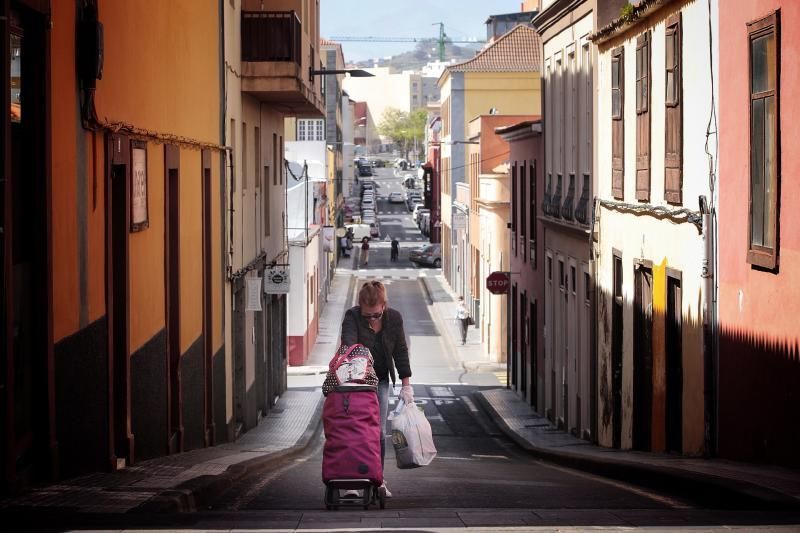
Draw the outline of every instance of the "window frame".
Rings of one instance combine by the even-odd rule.
[[[649,112],[650,88],[650,65],[651,61],[650,54],[650,45],[649,32],[645,32],[637,38],[636,53],[636,80],[635,84],[636,100],[636,111],[637,115],[643,114]]]
[[[781,47],[779,9],[762,18],[747,23],[748,49],[748,136],[749,157],[748,162],[748,220],[747,243],[747,262],[753,266],[773,270],[778,267],[779,225],[780,172],[781,164],[780,119],[780,91],[781,69],[780,53]],[[775,120],[772,133],[775,155],[772,174],[769,178],[772,186],[771,215],[768,223],[774,237],[774,244],[771,248],[767,246],[753,244],[753,188],[752,184],[753,148],[753,101],[763,100],[771,96],[775,98]],[[752,74],[753,61],[752,54],[752,44],[754,40],[774,33],[775,45],[774,68],[775,66],[775,89],[753,93],[752,88],[753,81]]]

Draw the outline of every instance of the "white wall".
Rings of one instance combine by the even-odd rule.
[[[695,326],[701,321],[705,299],[702,260],[704,253],[703,237],[693,224],[681,223],[602,208],[600,212],[599,233],[598,285],[606,301],[605,306],[610,310],[610,294],[613,289],[613,249],[622,251],[623,293],[625,304],[623,374],[623,422],[622,447],[632,446],[633,345],[634,259],[652,260],[654,273],[667,267],[681,272],[683,331],[683,453],[696,454],[702,452],[703,393],[702,337]],[[685,5],[682,10],[683,40],[682,67],[683,79],[682,106],[683,126],[683,206],[670,205],[664,200],[665,96],[665,25],[662,20],[651,25],[651,93],[650,108],[651,126],[650,163],[651,173],[650,204],[673,210],[683,208],[697,212],[699,195],[710,197],[708,178],[708,159],[705,153],[706,128],[711,108],[711,83],[709,58],[707,5],[701,1]],[[635,107],[636,37],[647,28],[638,29],[602,49],[598,57],[597,128],[596,152],[598,175],[598,196],[612,201],[611,154],[611,103],[610,88],[611,50],[617,46],[625,46],[625,95],[624,102],[625,154],[624,201],[636,205],[636,111]],[[603,445],[611,444],[611,426],[605,427],[601,424],[599,436]],[[610,348],[601,335],[598,340],[599,358],[608,357]],[[598,377],[610,383],[610,373]],[[654,295],[654,306],[664,296]]]

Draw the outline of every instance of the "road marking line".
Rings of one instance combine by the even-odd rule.
[[[472,454],[472,457],[479,458],[494,459],[498,459],[509,460],[510,458],[506,456],[500,455],[494,455],[476,454]]]
[[[479,412],[478,408],[476,407],[474,403],[470,398],[465,396],[461,396],[460,398],[468,407],[470,411],[475,413]]]

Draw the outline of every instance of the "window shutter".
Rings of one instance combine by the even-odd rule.
[[[668,19],[665,39],[666,57],[665,65],[666,83],[665,114],[665,200],[670,203],[677,204],[682,204],[682,81],[681,68],[682,51],[681,26],[681,15],[679,11]]]
[[[612,53],[612,194],[614,198],[622,200],[624,196],[624,50],[621,46]]]
[[[645,33],[637,39],[637,47],[636,98],[637,106],[636,129],[636,199],[640,201],[650,201],[650,116],[649,112],[650,92],[650,60],[649,33]]]

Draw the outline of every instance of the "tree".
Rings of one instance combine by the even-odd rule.
[[[410,113],[394,108],[388,108],[384,113],[378,127],[378,131],[380,135],[390,138],[402,151],[406,160],[408,157],[408,152],[415,142],[421,144],[424,139],[424,133],[427,120],[427,112],[423,109],[419,109]]]

